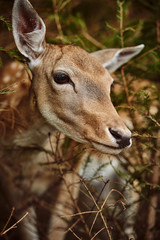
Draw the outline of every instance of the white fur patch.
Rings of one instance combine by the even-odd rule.
[[[117,168],[118,166],[118,162],[116,157],[108,154],[98,156],[98,155],[91,154],[90,159],[87,163],[86,165],[85,160],[86,161],[87,161],[85,158],[84,164],[85,162],[85,165],[84,168],[81,173],[82,177],[89,180],[93,179],[92,180],[95,182],[99,181],[99,177],[98,179],[96,178],[100,176],[105,180],[107,179],[112,180],[114,168]],[[88,157],[87,153],[86,155],[86,158]],[[101,169],[100,166],[103,166]],[[113,162],[112,163],[112,164],[109,163]]]
[[[31,69],[32,69],[37,66],[41,63],[41,58],[40,57],[35,60],[31,60],[28,64],[30,68]]]
[[[155,115],[158,111],[158,107],[156,106],[151,106],[149,110],[150,114]]]
[[[12,70],[13,69],[16,69],[18,65],[18,63],[16,62],[12,62],[10,66]]]
[[[22,74],[22,72],[18,71],[15,76],[17,77],[15,78],[19,78]]]
[[[25,69],[23,68],[25,67],[21,64],[20,63],[18,69],[21,70]]]
[[[11,81],[11,76],[10,75],[6,75],[3,79],[4,84],[5,83],[9,83],[7,82]]]

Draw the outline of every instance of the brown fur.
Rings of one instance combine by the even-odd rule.
[[[78,193],[78,185],[77,184],[79,180],[78,173],[81,167],[81,161],[77,161],[76,158],[69,155],[70,159],[65,162],[65,157],[57,157],[62,160],[61,167],[66,170],[72,169],[72,174],[65,174],[63,178],[59,173],[57,163],[53,164],[53,168],[57,169],[55,175],[50,167],[44,167],[37,163],[47,164],[48,161],[55,161],[47,151],[43,149],[48,139],[48,133],[55,131],[55,128],[49,124],[41,113],[46,103],[50,104],[61,121],[65,123],[65,127],[72,131],[80,133],[87,142],[95,138],[104,139],[105,133],[101,127],[107,123],[109,115],[112,119],[112,125],[118,116],[116,112],[111,113],[112,105],[108,96],[110,83],[102,83],[107,78],[108,74],[99,63],[83,51],[81,52],[79,47],[71,46],[60,47],[47,45],[47,48],[43,56],[41,64],[33,69],[33,85],[24,73],[25,78],[20,79],[16,77],[17,72],[17,68],[11,73],[12,79],[9,84],[11,90],[14,83],[18,86],[11,92],[1,95],[1,105],[0,120],[0,130],[2,134],[1,143],[1,169],[2,169],[1,176],[3,179],[3,186],[8,186],[7,193],[3,187],[1,190],[8,199],[12,199],[10,206],[16,206],[17,219],[25,212],[24,209],[30,211],[30,216],[34,215],[30,203],[39,196],[46,205],[52,204],[52,215],[49,230],[49,239],[53,239],[53,235],[57,234],[57,239],[62,239],[64,235],[64,231],[58,227],[62,225],[65,229],[66,223],[55,214],[56,205],[61,204],[62,212],[57,213],[63,215],[72,213],[72,207],[67,210],[66,205],[72,206],[73,202],[72,198],[75,199]],[[56,66],[63,63],[71,66],[75,71],[75,75],[85,76],[83,77],[75,78],[76,82],[75,86],[78,93],[74,92],[71,85],[69,91],[74,95],[79,98],[79,102],[76,100],[64,99],[66,90],[53,89],[52,79],[52,75]],[[12,63],[7,66],[7,74],[4,70],[1,76],[1,90],[8,86],[2,84],[5,75],[10,73],[9,69]],[[66,186],[71,182],[75,182],[75,190],[72,190],[72,197],[71,199]],[[33,232],[24,231],[23,238],[29,239],[33,237]],[[31,225],[31,221],[26,219],[24,223],[24,228]],[[88,101],[90,102],[89,109],[81,107]],[[94,76],[96,67],[100,68],[98,77]],[[85,61],[75,62],[77,56]],[[56,136],[54,139],[54,152],[56,152]],[[50,194],[50,188],[55,189],[51,198]],[[63,206],[61,202],[65,195],[66,202]],[[53,151],[48,142],[48,149]],[[38,202],[37,208],[42,208]],[[118,124],[123,123],[120,119]],[[34,220],[32,226],[36,225]],[[72,51],[72,58],[69,57]],[[44,67],[47,65],[47,72]],[[91,62],[87,67],[87,62]],[[17,203],[17,198],[21,200]],[[49,207],[46,208],[48,213]],[[18,98],[17,102],[14,98]],[[84,71],[81,70],[84,66]],[[77,152],[77,147],[74,152]]]

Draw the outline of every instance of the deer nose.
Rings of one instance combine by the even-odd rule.
[[[131,145],[131,135],[129,136],[124,134],[118,130],[115,130],[111,128],[109,128],[109,131],[114,138],[115,138],[116,142],[119,146],[120,148],[124,148],[130,145]]]

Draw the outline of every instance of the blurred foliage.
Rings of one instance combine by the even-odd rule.
[[[11,31],[12,28],[11,25],[10,21],[2,16],[0,16],[0,23],[5,24],[6,25],[8,30]]]

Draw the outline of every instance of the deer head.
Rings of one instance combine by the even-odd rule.
[[[109,72],[113,72],[119,67],[142,50],[143,45],[121,49],[116,49],[102,50],[89,54],[84,50],[77,46],[69,45],[53,45],[45,43],[45,34],[46,30],[44,22],[38,15],[31,5],[28,0],[15,0],[13,11],[13,34],[18,49],[28,60],[30,68],[33,74],[32,88],[37,100],[37,107],[42,116],[47,122],[51,126],[62,132],[78,142],[91,144],[95,148],[102,152],[118,154],[124,148],[131,146],[131,133],[125,125],[112,104],[110,97],[110,90],[113,80]]]

